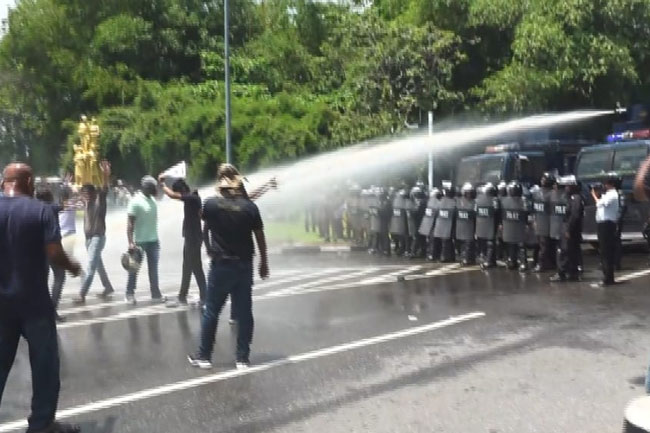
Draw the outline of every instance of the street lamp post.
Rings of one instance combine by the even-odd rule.
[[[226,150],[226,162],[231,163],[232,161],[231,127],[231,94],[230,71],[230,66],[229,57],[230,53],[229,44],[229,0],[224,0],[224,46],[225,90],[225,116]]]

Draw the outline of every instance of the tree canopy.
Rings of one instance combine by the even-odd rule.
[[[646,72],[650,64],[650,0],[376,0],[367,9],[302,0],[231,1],[231,28],[233,92],[233,139],[236,163],[251,168],[343,146],[376,136],[397,132],[410,123],[417,123],[429,109],[443,116],[470,110],[490,114],[540,112],[647,100],[650,84]],[[147,171],[153,173],[186,158],[195,177],[209,176],[224,156],[223,2],[208,0],[20,0],[10,14],[8,30],[0,43],[0,162],[15,158],[29,160],[39,172],[52,172],[69,165],[79,114],[97,115],[102,129],[102,153],[114,163],[116,175],[129,179]]]

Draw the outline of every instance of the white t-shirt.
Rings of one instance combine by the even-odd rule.
[[[76,209],[68,209],[60,212],[59,215],[59,222],[61,234],[62,238],[63,237],[76,233]]]

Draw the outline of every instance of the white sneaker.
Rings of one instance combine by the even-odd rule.
[[[198,368],[203,369],[210,369],[212,368],[212,364],[210,360],[203,358],[198,354],[193,354],[195,355],[188,355],[188,360],[191,365]]]
[[[250,368],[250,364],[251,363],[238,361],[237,363],[236,361],[236,369],[239,370],[245,370],[249,368]]]
[[[137,301],[134,295],[126,295],[125,299],[125,303],[129,305],[136,305],[137,303]]]

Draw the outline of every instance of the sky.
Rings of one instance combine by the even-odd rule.
[[[0,21],[6,18],[7,14],[7,8],[8,6],[12,6],[15,4],[15,0],[0,0]]]

